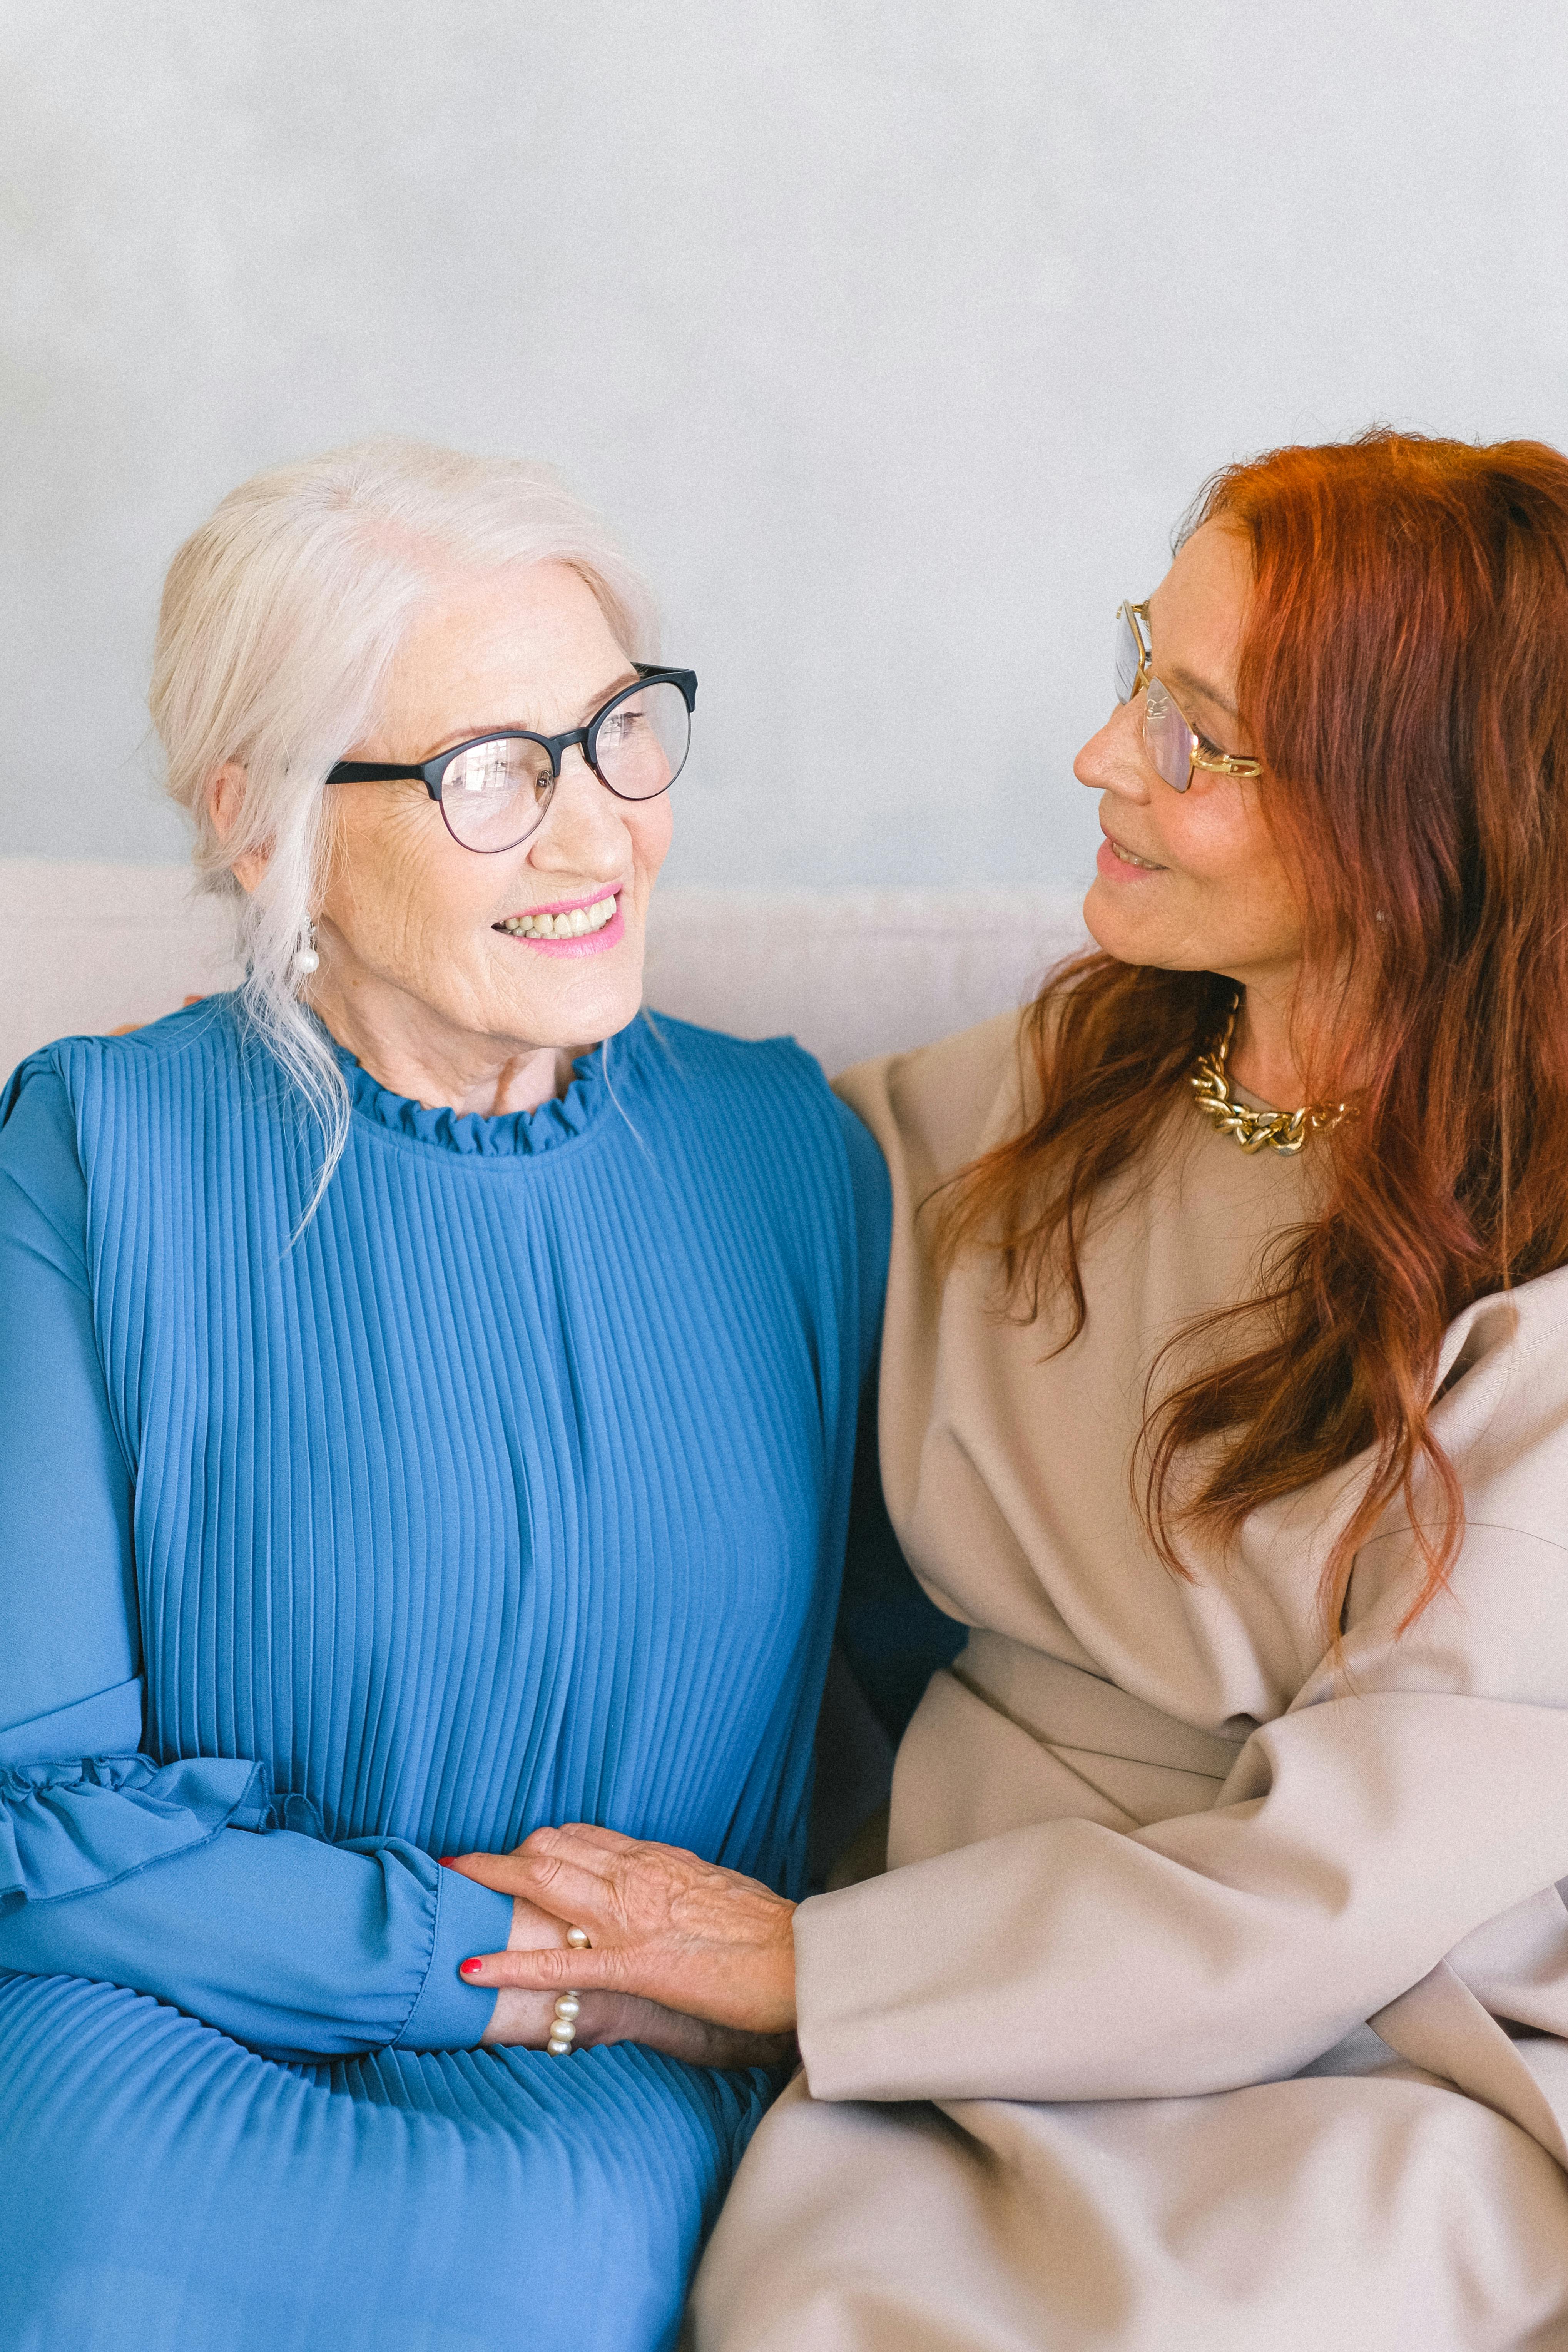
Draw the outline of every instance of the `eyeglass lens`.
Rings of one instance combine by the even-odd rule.
[[[548,750],[524,736],[497,736],[468,748],[449,763],[441,780],[441,811],[450,832],[460,844],[478,852],[495,852],[519,845],[542,824],[555,791]],[[595,772],[614,793],[629,801],[656,797],[669,787],[684,764],[689,746],[690,719],[683,694],[677,686],[666,681],[642,685],[614,703],[597,724],[594,747]]]
[[[1193,741],[1190,726],[1163,683],[1152,675],[1146,687],[1143,729],[1144,742],[1152,764],[1167,783],[1178,792],[1185,792],[1191,782]]]
[[[689,748],[690,717],[683,693],[673,683],[654,681],[639,687],[614,704],[599,724],[594,748],[595,767],[603,781],[621,797],[637,800],[658,796],[669,787],[683,767]]]
[[[554,790],[549,751],[521,736],[491,738],[462,752],[447,767],[441,781],[441,812],[450,831],[459,843],[473,850],[492,852],[513,846],[535,829],[545,815]]]
[[[1126,704],[1137,689],[1139,670],[1142,665],[1142,650],[1132,621],[1127,609],[1124,605],[1118,613],[1116,623],[1115,661],[1115,683],[1118,704]]]
[[[1145,679],[1142,734],[1145,749],[1157,772],[1177,792],[1186,791],[1192,775],[1192,733],[1187,721],[1162,680],[1151,674]],[[1124,606],[1116,618],[1115,679],[1118,704],[1127,704],[1136,692],[1144,654],[1130,614]]]

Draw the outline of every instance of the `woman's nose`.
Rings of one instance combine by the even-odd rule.
[[[536,837],[531,863],[552,869],[612,875],[625,861],[626,827],[616,799],[587,763],[582,747],[574,744],[562,756],[560,774],[545,822]]]
[[[1132,801],[1146,802],[1149,796],[1137,703],[1120,704],[1104,725],[1081,747],[1073,762],[1073,774],[1082,785],[1098,792],[1113,792]]]

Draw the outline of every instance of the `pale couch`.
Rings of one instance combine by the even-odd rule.
[[[866,1055],[926,1042],[1021,1003],[1053,960],[1083,942],[1078,894],[1053,889],[740,891],[663,886],[651,914],[647,999],[657,1009],[747,1036],[794,1033],[832,1073]],[[184,867],[0,859],[0,1077],[30,1049],[57,1036],[153,1019],[188,996],[231,984],[235,976],[227,912],[211,898],[194,898]]]

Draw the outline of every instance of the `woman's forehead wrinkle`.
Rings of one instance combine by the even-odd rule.
[[[1148,600],[1148,635],[1152,659],[1161,677],[1179,696],[1206,700],[1214,709],[1235,719],[1239,715],[1233,702],[1226,694],[1179,660],[1168,661],[1162,659],[1155,606],[1163,593],[1163,583]]]
[[[467,721],[448,727],[421,757],[432,759],[453,745],[477,738],[507,733],[551,733],[563,730],[546,728],[537,718],[523,718],[515,715]],[[637,673],[628,671],[597,690],[584,701],[577,724],[584,724],[616,694],[637,682]]]

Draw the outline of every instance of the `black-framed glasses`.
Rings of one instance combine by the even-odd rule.
[[[1254,780],[1263,774],[1260,761],[1226,754],[1210,745],[1193,729],[1167,686],[1152,672],[1152,647],[1148,636],[1150,605],[1145,603],[1123,603],[1116,616],[1115,678],[1118,704],[1128,704],[1141,691],[1144,692],[1143,745],[1157,772],[1178,793],[1188,790],[1194,768]]]
[[[475,853],[496,854],[516,846],[542,824],[559,782],[563,755],[577,745],[592,771],[615,795],[627,801],[647,801],[668,791],[685,765],[698,681],[694,671],[635,665],[638,681],[612,696],[583,727],[551,736],[525,730],[509,730],[467,740],[418,764],[341,761],[327,774],[326,783],[421,780],[454,839]]]

